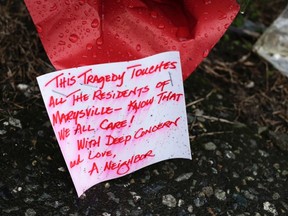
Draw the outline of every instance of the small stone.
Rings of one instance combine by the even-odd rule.
[[[207,201],[205,197],[203,196],[199,196],[201,197],[198,197],[194,199],[194,203],[196,207],[200,207],[204,205]]]
[[[207,186],[202,188],[202,192],[204,193],[207,198],[208,196],[208,198],[214,194],[213,188],[211,186]]]
[[[18,119],[11,117],[9,119],[9,124],[15,127],[22,129],[21,121]]]
[[[230,150],[226,150],[225,153],[224,152],[226,158],[229,159],[235,159],[236,158],[235,154],[231,151]]]
[[[176,182],[180,182],[186,180],[188,180],[190,178],[192,178],[190,177],[194,174],[191,172],[189,173],[185,173],[181,175],[175,179]]]
[[[215,194],[214,194],[217,199],[222,201],[226,200],[226,192],[220,189],[216,189],[215,192]]]
[[[61,214],[66,215],[67,215],[67,214],[70,209],[70,207],[68,206],[64,206],[60,208],[60,210]]]
[[[103,186],[107,189],[110,188],[110,183],[106,182],[108,183],[105,183],[105,186]]]
[[[107,199],[112,200],[118,204],[119,204],[120,200],[119,198],[116,198],[114,193],[110,192],[107,193],[107,194],[109,198]]]
[[[248,199],[257,201],[258,199],[258,197],[246,190],[243,191],[244,196]]]
[[[184,205],[185,203],[185,201],[181,199],[179,199],[178,204],[177,206],[180,207]]]
[[[30,208],[25,211],[25,216],[35,216],[36,215],[36,211],[34,209]]]
[[[111,214],[106,212],[102,213],[103,216],[111,216]]]
[[[193,211],[193,206],[191,205],[189,205],[187,209],[189,213],[192,213]]]
[[[258,151],[260,155],[260,156],[265,157],[265,158],[269,156],[269,153],[265,152],[267,151],[261,150],[259,149]]]
[[[274,216],[278,215],[278,213],[275,207],[275,205],[267,201],[268,202],[264,202],[263,204],[263,208],[264,210],[269,212],[273,214]]]
[[[207,142],[209,143],[206,143],[203,145],[204,149],[208,151],[212,151],[216,150],[217,146],[212,142]]]
[[[284,176],[288,176],[288,170],[283,170],[281,174]]]
[[[166,205],[166,206],[174,208],[175,206],[176,208],[177,203],[176,199],[170,194],[166,194],[168,195],[164,195],[162,198],[162,204]]]
[[[278,200],[280,197],[279,193],[275,192],[276,193],[273,193],[272,197],[274,200]]]
[[[239,174],[236,172],[234,170],[232,174],[233,178],[239,178]]]
[[[3,135],[7,133],[8,132],[4,130],[0,130],[0,135]]]
[[[64,167],[60,167],[59,166],[58,171],[63,172],[65,172],[66,171]]]

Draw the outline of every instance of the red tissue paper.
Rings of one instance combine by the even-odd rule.
[[[86,65],[133,60],[149,56],[166,51],[176,50],[180,52],[182,67],[183,78],[186,79],[209,53],[209,52],[225,32],[236,16],[240,8],[236,0],[104,0],[24,0],[30,13],[48,57],[56,69],[64,69]]]

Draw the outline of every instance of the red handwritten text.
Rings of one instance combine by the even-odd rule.
[[[54,98],[54,96],[50,96],[49,105],[47,106],[52,107],[53,107],[53,108],[57,106],[58,105],[64,104],[66,101],[67,100],[61,97],[60,99],[58,98]]]
[[[143,154],[138,154],[134,155],[127,160],[123,161],[120,160],[118,163],[116,163],[112,161],[106,162],[104,167],[104,171],[116,170],[117,174],[119,175],[123,175],[129,172],[132,165],[135,164],[136,164],[150,157],[151,158],[155,156],[152,150],[149,150],[149,151]]]
[[[75,111],[72,110],[67,112],[68,113],[61,113],[58,109],[55,114],[54,112],[52,115],[52,123],[54,127],[57,124],[67,123],[68,122],[74,120],[75,124],[78,124],[79,119],[81,119],[85,117],[91,117],[101,115],[110,114],[117,110],[110,107],[96,107],[92,106],[94,107],[79,110]]]
[[[89,69],[78,75],[77,79],[78,78],[83,78],[83,80],[82,84],[86,85],[95,84],[100,84],[100,89],[103,89],[105,85],[105,83],[110,82],[118,82],[117,87],[121,87],[123,85],[125,72],[120,73],[122,74],[117,74],[111,73],[113,74],[105,75],[101,76],[93,74],[89,74],[92,72],[92,69]]]
[[[74,131],[74,135],[79,134],[83,134],[81,133],[87,132],[94,131],[94,129],[90,127],[92,126],[88,124],[89,125],[82,125],[78,123],[75,130]]]
[[[58,130],[58,135],[60,140],[66,140],[64,139],[70,136],[70,129],[69,128],[65,128],[64,126],[64,128],[59,131]]]
[[[131,101],[130,102],[128,105],[128,111],[134,111],[136,114],[138,110],[144,108],[144,107],[152,105],[154,101],[154,97],[151,98],[146,100],[140,101],[135,100]]]
[[[133,96],[140,97],[145,93],[149,91],[149,87],[147,86],[143,86],[145,87],[134,87],[133,89],[117,90],[116,92],[112,91],[106,92],[102,91],[101,89],[94,91],[92,99],[95,100],[100,100],[107,99],[105,100],[112,99],[116,99],[125,98]]]
[[[147,129],[142,128],[138,129],[134,135],[134,138],[137,139],[138,139],[145,136],[145,135],[154,133],[161,130],[165,128],[170,128],[172,126],[176,126],[176,127],[178,126],[178,122],[180,118],[179,116],[175,121],[171,121],[169,120],[163,123],[160,123],[156,125],[152,126],[151,126]]]
[[[175,69],[176,67],[177,62],[172,62],[170,61],[166,62],[162,61],[162,62],[155,65],[149,66],[151,67],[141,68],[142,65],[140,64],[138,64],[127,67],[127,70],[132,69],[133,69],[131,76],[131,80],[132,79],[135,77],[143,76],[155,73],[156,72],[161,72],[162,68],[164,70],[171,69]]]
[[[165,91],[160,93],[156,96],[159,96],[158,104],[159,104],[163,101],[169,101],[171,100],[176,101],[178,102],[183,94],[181,93],[175,93],[171,91],[167,92],[168,91]]]
[[[125,136],[115,137],[111,135],[107,135],[106,138],[107,136],[107,143],[105,145],[109,146],[113,145],[122,144],[122,142],[125,146],[132,138],[132,136],[130,135]]]
[[[77,145],[78,151],[85,149],[89,149],[93,147],[99,147],[100,145],[101,135],[100,137],[99,135],[97,139],[92,139],[86,138],[78,139],[77,141]]]
[[[127,120],[118,121],[114,122],[109,122],[109,120],[108,119],[104,119],[100,124],[100,128],[104,130],[108,130],[111,129],[109,130],[119,129],[127,126]]]
[[[45,86],[46,88],[49,84],[54,83],[56,88],[65,88],[71,86],[72,86],[76,83],[76,79],[75,76],[67,77],[63,77],[64,73],[62,73],[54,77],[45,84]],[[69,74],[70,76],[70,73]]]

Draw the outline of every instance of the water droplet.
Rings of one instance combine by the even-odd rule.
[[[37,4],[41,4],[41,1],[36,1]]]
[[[119,16],[117,16],[116,19],[117,22],[120,22],[121,21],[121,17]]]
[[[190,32],[188,27],[182,26],[184,27],[180,27],[177,29],[176,36],[177,37],[179,41],[184,41],[188,40],[189,36],[190,36]]]
[[[91,43],[88,43],[86,46],[87,51],[88,51],[92,50],[93,46]]]
[[[115,34],[115,39],[119,39],[119,34]]]
[[[61,32],[59,35],[60,38],[63,38],[64,36],[63,32],[62,34]]]
[[[71,48],[71,44],[68,44],[67,47],[70,48]]]
[[[139,44],[136,45],[136,50],[139,52],[141,49],[141,45]]]
[[[54,11],[57,10],[57,5],[55,3],[50,7],[50,11]]]
[[[155,11],[151,11],[150,15],[151,15],[152,18],[157,18],[158,17],[158,13]]]
[[[76,43],[77,42],[79,38],[78,35],[74,34],[72,34],[69,36],[69,40],[73,43]]]
[[[97,28],[99,25],[99,20],[98,19],[94,19],[91,24],[92,29],[93,28]]]
[[[209,50],[207,49],[203,51],[203,57],[206,58],[208,56],[209,52]]]
[[[90,31],[91,30],[87,28],[86,31],[87,32],[89,33]]]
[[[222,20],[227,19],[227,14],[222,11],[218,11],[218,12],[220,15],[219,14],[218,20]]]
[[[70,5],[70,0],[65,0],[65,4],[68,5]]]
[[[58,44],[61,45],[65,45],[67,43],[65,41],[61,40],[60,40]]]
[[[224,26],[225,29],[228,29],[229,27],[229,23],[226,23]]]
[[[100,37],[96,40],[97,45],[102,45],[103,43],[103,39],[104,38]]]
[[[87,0],[79,0],[79,4],[82,5],[84,5],[86,1]]]
[[[184,48],[188,47],[187,46],[187,44],[186,43],[182,43],[181,47],[182,46]]]
[[[208,34],[206,33],[204,34],[205,38],[208,38]]]
[[[36,30],[37,28],[38,33],[42,33],[43,32],[43,28],[39,25],[36,25]]]
[[[159,24],[157,27],[160,29],[164,29],[165,27],[165,25],[163,24]]]
[[[203,0],[204,4],[207,5],[211,4],[213,2],[210,0]]]

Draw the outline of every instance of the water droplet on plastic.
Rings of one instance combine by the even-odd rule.
[[[70,5],[70,0],[65,0],[65,4],[68,5]]]
[[[57,5],[55,3],[50,7],[50,11],[54,11],[57,10]]]
[[[204,4],[207,5],[211,4],[213,2],[210,0],[203,0]]]
[[[117,16],[116,19],[117,22],[120,22],[121,21],[121,17],[119,16]]]
[[[69,40],[73,43],[76,43],[77,42],[79,38],[78,35],[74,34],[72,34],[69,36]]]
[[[180,27],[177,29],[176,36],[177,37],[179,41],[184,41],[188,40],[190,33],[189,28],[187,27]]]
[[[119,39],[119,34],[115,34],[115,39]]]
[[[181,47],[182,46],[184,48],[188,47],[187,46],[187,44],[186,43],[182,43]]]
[[[208,38],[208,34],[206,33],[204,34],[205,38]]]
[[[157,18],[158,17],[158,13],[155,11],[151,11],[150,15],[151,15],[152,18]]]
[[[91,24],[92,29],[93,28],[97,28],[99,25],[99,20],[98,19],[94,19]]]
[[[59,35],[60,38],[63,38],[64,36],[63,32],[62,34],[61,32]]]
[[[36,25],[36,30],[37,28],[38,33],[42,33],[43,32],[43,28],[39,25]]]
[[[203,57],[206,58],[208,56],[209,52],[209,50],[207,49],[203,51]]]
[[[163,24],[159,24],[157,27],[160,29],[164,29],[165,27],[165,25]]]
[[[84,5],[86,1],[87,0],[79,0],[79,4],[82,5]]]
[[[139,52],[141,49],[141,45],[139,44],[136,45],[136,50]]]
[[[86,46],[87,51],[88,51],[92,50],[93,46],[91,43],[88,43]]]
[[[226,23],[224,26],[225,29],[228,29],[229,27],[229,23]]]
[[[104,38],[100,37],[96,40],[97,45],[102,45],[103,43],[103,39]]]
[[[60,40],[58,44],[61,45],[65,45],[67,43],[65,41],[61,40]]]
[[[218,18],[218,20],[222,20],[227,19],[227,14],[222,11],[218,11],[220,14]]]

